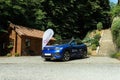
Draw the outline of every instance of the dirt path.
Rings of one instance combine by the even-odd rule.
[[[97,55],[102,56],[108,56],[112,53],[114,53],[115,49],[112,39],[112,37],[111,30],[109,29],[105,29],[107,30],[103,30],[100,41],[100,45],[99,52],[98,51]]]

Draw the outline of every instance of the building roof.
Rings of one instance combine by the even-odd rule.
[[[16,31],[20,36],[26,36],[38,38],[43,38],[43,36],[44,32],[40,30],[30,28],[17,25],[10,23],[10,27]],[[52,40],[55,40],[53,37]]]

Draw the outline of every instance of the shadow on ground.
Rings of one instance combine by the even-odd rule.
[[[50,60],[48,61],[44,60],[44,62],[67,62],[77,60],[82,60],[90,57],[86,57],[84,58],[72,58],[68,61],[56,60]]]

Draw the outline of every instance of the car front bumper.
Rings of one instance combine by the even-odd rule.
[[[42,57],[46,59],[52,59],[50,60],[61,59],[62,57],[62,55],[61,54],[57,52],[58,53],[42,53]]]

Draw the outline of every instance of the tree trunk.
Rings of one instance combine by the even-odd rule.
[[[118,5],[120,5],[120,0],[118,0]]]

